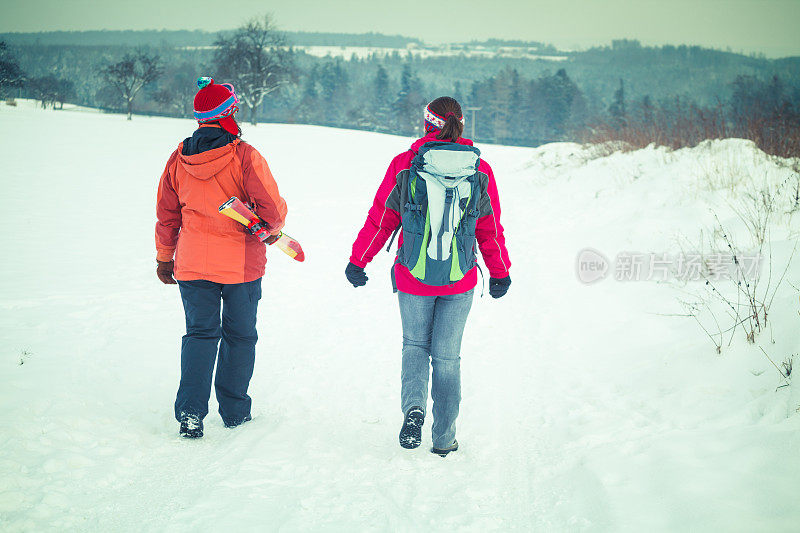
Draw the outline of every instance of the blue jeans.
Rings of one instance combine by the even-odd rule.
[[[426,410],[430,367],[432,366],[432,377],[431,394],[433,401],[433,447],[446,448],[454,443],[456,429],[455,422],[458,415],[461,396],[460,371],[460,352],[462,336],[473,299],[473,290],[464,293],[447,296],[421,296],[400,292],[398,294],[403,331],[401,407],[405,414],[414,405]]]
[[[178,282],[186,316],[186,335],[182,338],[181,355],[181,378],[175,405],[175,417],[180,421],[182,414],[196,415],[202,420],[207,414],[214,366],[216,361],[216,377],[214,383],[220,414],[226,425],[237,425],[250,416],[251,400],[247,393],[254,366],[257,337],[256,326],[256,315],[258,302],[261,296],[261,278],[251,282],[236,284],[223,284],[202,280]]]

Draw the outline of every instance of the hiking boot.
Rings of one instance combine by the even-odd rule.
[[[421,432],[424,421],[424,412],[422,408],[418,407],[412,407],[407,411],[399,437],[399,442],[402,448],[413,449],[419,447],[421,443]]]
[[[203,424],[201,419],[194,415],[183,415],[180,422],[180,436],[186,438],[199,438],[203,437]]]
[[[230,420],[223,420],[224,426],[227,428],[234,428],[239,426],[247,422],[252,420],[252,417],[249,415],[242,419]]]
[[[453,444],[449,447],[440,449],[433,447],[431,450],[432,453],[439,455],[442,457],[444,457],[451,452],[457,451],[459,446],[457,440],[454,440]]]

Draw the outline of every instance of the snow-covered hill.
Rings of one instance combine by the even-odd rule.
[[[245,138],[266,155],[290,208],[287,231],[302,241],[308,260],[298,265],[271,248],[260,309],[256,372],[251,385],[254,421],[233,431],[223,428],[212,405],[203,440],[181,441],[171,410],[178,381],[183,315],[176,287],[160,285],[155,275],[153,235],[155,188],[169,153],[194,128],[191,121],[40,110],[24,103],[14,108],[0,103],[2,185],[0,305],[0,531],[182,531],[211,528],[238,531],[796,531],[800,520],[798,497],[800,423],[798,387],[785,387],[759,345],[779,363],[800,347],[799,287],[800,270],[795,262],[773,302],[769,328],[750,346],[740,334],[719,354],[695,322],[683,316],[677,299],[685,289],[669,283],[605,280],[586,286],[576,276],[576,254],[588,246],[611,258],[623,251],[679,253],[679,234],[691,238],[715,225],[711,208],[744,238],[732,207],[748,181],[779,183],[789,175],[747,142],[729,139],[675,152],[654,148],[605,156],[571,143],[532,148],[481,146],[498,179],[514,283],[505,299],[476,298],[462,347],[463,400],[458,432],[461,450],[442,460],[423,447],[410,452],[397,446],[401,326],[388,275],[391,257],[383,252],[367,270],[371,281],[355,291],[343,277],[349,249],[390,158],[410,145],[407,138],[307,126],[275,125],[244,126]],[[785,264],[798,233],[796,220],[782,210],[772,235],[774,264]],[[729,187],[716,182],[735,178]]]
[[[488,47],[464,45],[424,46],[411,45],[405,48],[367,47],[358,46],[297,46],[293,48],[317,57],[330,57],[348,60],[354,57],[362,59],[372,56],[383,57],[398,54],[402,57],[427,58],[436,57],[496,58],[510,58],[540,60],[557,62],[566,60],[570,57],[566,55],[546,55],[539,53],[534,47]]]

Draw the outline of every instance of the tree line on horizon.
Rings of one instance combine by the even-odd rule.
[[[477,108],[476,114],[469,112],[466,132],[480,141],[535,146],[546,142],[623,140],[637,146],[653,142],[677,147],[720,136],[738,136],[755,139],[766,150],[783,155],[800,153],[795,139],[800,125],[800,63],[789,61],[772,61],[694,47],[643,47],[636,41],[616,40],[609,49],[593,49],[567,62],[558,63],[517,59],[504,61],[464,56],[422,58],[398,53],[357,58],[317,58],[293,49],[287,38],[269,18],[251,20],[235,31],[219,33],[212,48],[188,50],[172,46],[141,48],[77,47],[46,45],[0,45],[0,97],[31,97],[50,107],[69,102],[117,111],[190,117],[197,76],[209,75],[234,84],[242,100],[242,117],[254,124],[260,121],[315,124],[409,135],[420,134],[422,106],[437,96],[451,94],[466,107]],[[674,80],[676,67],[686,74]]]

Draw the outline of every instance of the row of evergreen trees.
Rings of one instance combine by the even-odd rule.
[[[537,145],[544,142],[573,139],[588,117],[588,108],[581,90],[569,77],[565,69],[534,79],[526,79],[513,69],[507,69],[465,88],[458,80],[448,84],[446,80],[425,84],[410,63],[403,62],[397,79],[392,78],[386,65],[378,62],[365,77],[355,77],[347,61],[332,59],[314,64],[300,76],[297,95],[288,91],[272,108],[266,107],[263,112],[275,120],[367,129],[375,131],[412,135],[420,131],[422,124],[422,109],[432,98],[449,94],[461,102],[468,120],[466,133],[482,140],[510,144]]]

